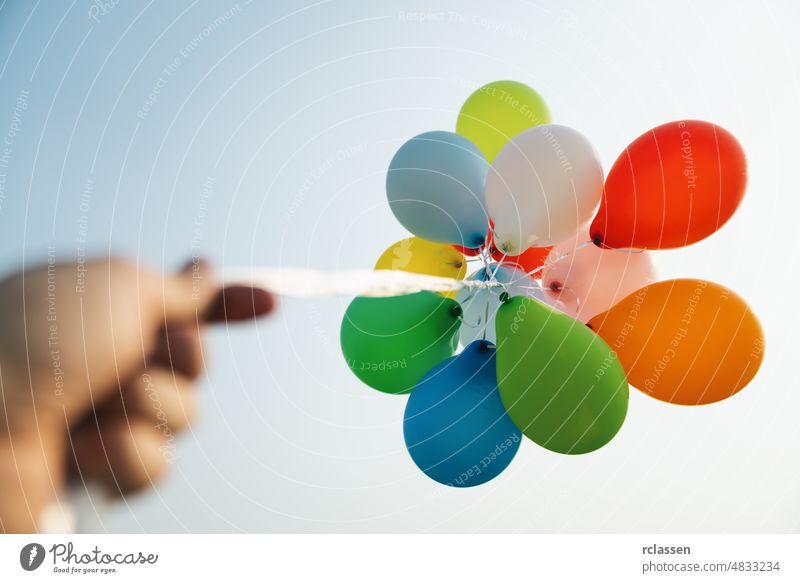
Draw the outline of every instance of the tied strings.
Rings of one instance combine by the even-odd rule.
[[[508,281],[498,277],[499,267],[505,265],[513,266],[513,263],[504,264],[506,254],[497,262],[492,261],[491,252],[484,247],[475,258],[482,263],[484,274],[482,278],[461,280],[394,270],[355,270],[336,272],[328,272],[294,268],[249,267],[243,268],[226,268],[222,274],[222,284],[227,285],[238,284],[261,288],[279,295],[305,298],[328,297],[338,295],[352,296],[385,297],[415,293],[423,291],[442,292],[456,292],[466,289],[473,291],[496,288],[508,293],[511,286],[529,286],[534,283],[540,290],[542,285],[530,277],[554,264],[564,260],[573,253],[593,243],[588,241],[577,246],[573,251],[548,260],[545,264],[529,271],[523,271]],[[617,250],[624,253],[641,253],[641,250]]]
[[[498,268],[504,264],[509,255],[506,250],[500,259],[493,263],[491,251],[485,246],[480,249],[480,253],[473,260],[478,259],[482,262],[484,271],[489,281],[497,284],[504,292],[508,292],[511,286],[516,286],[528,291],[544,291],[543,284],[532,277],[547,268],[567,259],[582,249],[594,244],[593,239],[581,243],[572,250],[553,258],[548,257],[543,265],[523,273],[508,282],[499,281],[497,277]],[[568,286],[560,286],[553,291],[566,292],[571,294],[578,310],[581,306],[580,297]],[[645,249],[620,249],[612,248],[606,250],[628,254],[638,254],[643,253]],[[487,301],[486,314],[484,322],[488,322],[488,311],[489,307]],[[470,294],[466,300],[472,299],[475,294]],[[515,262],[507,265],[519,267]],[[497,238],[492,229],[493,240]]]

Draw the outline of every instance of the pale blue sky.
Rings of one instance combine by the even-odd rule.
[[[797,531],[800,527],[800,395],[793,365],[797,316],[796,235],[799,77],[796,3],[786,2],[430,2],[255,2],[108,2],[105,11],[89,0],[21,2],[0,3],[0,143],[6,163],[0,165],[0,269],[6,272],[42,259],[51,244],[65,261],[80,252],[121,253],[164,269],[174,269],[196,249],[221,266],[268,264],[331,269],[369,267],[387,246],[406,235],[389,211],[382,186],[388,161],[401,142],[423,131],[454,128],[456,112],[469,92],[492,79],[512,78],[535,86],[549,103],[555,121],[580,129],[600,151],[606,171],[624,145],[650,127],[685,116],[721,123],[740,138],[750,158],[751,181],[745,202],[727,227],[701,244],[655,257],[663,276],[697,276],[727,284],[747,298],[765,323],[768,349],[763,371],[750,387],[726,403],[695,409],[667,406],[633,391],[629,418],[615,442],[592,456],[561,457],[526,442],[508,471],[487,486],[462,492],[438,486],[418,471],[404,451],[401,426],[404,398],[378,394],[356,381],[338,351],[338,327],[347,299],[307,302],[287,300],[271,322],[212,333],[208,377],[200,390],[204,418],[180,441],[180,459],[158,491],[115,506],[101,516],[103,528],[116,531]]]

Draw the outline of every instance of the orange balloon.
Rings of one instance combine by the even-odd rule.
[[[725,224],[735,211],[743,198],[747,175],[745,155],[736,138],[726,130],[712,123],[694,120],[683,120],[662,125],[647,132],[630,144],[617,159],[607,177],[599,211],[591,225],[591,236],[597,245],[608,248],[666,249],[685,246],[705,238]]]
[[[685,405],[698,405],[716,402],[728,398],[742,389],[753,379],[761,364],[764,352],[764,335],[760,323],[744,300],[733,292],[715,283],[702,280],[678,279],[651,284],[628,296],[609,310],[592,318],[587,325],[605,340],[616,353],[628,377],[629,383],[652,397],[668,402]]]

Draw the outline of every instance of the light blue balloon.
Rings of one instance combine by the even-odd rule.
[[[406,142],[397,152],[391,161],[387,175],[386,188],[389,205],[397,220],[413,234],[430,241],[462,245],[469,248],[476,248],[484,243],[488,227],[488,216],[485,205],[484,188],[489,166],[481,151],[469,140],[455,133],[443,131],[431,131],[419,135]]]
[[[495,348],[489,342],[479,341],[467,347],[464,351],[434,367],[412,391],[405,410],[403,430],[406,445],[415,464],[427,475],[438,482],[455,487],[470,487],[485,483],[497,476],[510,464],[519,447],[522,434],[509,417],[499,395],[496,377]]]
[[[507,285],[503,288],[499,287],[484,289],[463,289],[457,293],[456,301],[461,305],[463,314],[459,340],[462,345],[466,346],[478,339],[485,339],[496,344],[495,315],[501,305],[500,296],[505,291],[511,296],[526,296],[549,304],[547,297],[536,281],[520,269],[508,265],[492,263],[488,268],[482,268],[471,275],[467,279],[485,281],[490,279],[490,274],[494,273],[496,280]]]

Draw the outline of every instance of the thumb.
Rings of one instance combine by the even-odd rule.
[[[164,316],[167,321],[191,320],[201,317],[219,290],[219,285],[213,275],[209,264],[205,260],[192,258],[177,274],[168,276],[163,279],[160,291],[164,312]]]

